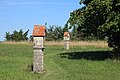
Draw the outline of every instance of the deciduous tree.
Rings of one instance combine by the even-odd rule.
[[[108,43],[109,47],[113,47],[115,49],[120,49],[120,36],[119,38],[120,34],[120,0],[81,0],[80,4],[85,4],[85,6],[76,10],[74,10],[71,14],[70,12],[70,17],[68,21],[66,22],[71,26],[69,26],[70,28],[75,26],[76,24],[77,29],[82,33],[84,34],[82,35],[89,37],[87,36],[92,36],[97,38],[98,39],[104,39],[106,35],[107,38],[108,36]]]

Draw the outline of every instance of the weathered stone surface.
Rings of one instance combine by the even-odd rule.
[[[64,48],[65,50],[69,50],[69,41],[65,40],[64,43]]]
[[[33,71],[37,73],[42,73],[43,71],[43,62],[44,54],[42,50],[43,49],[34,49],[34,58],[33,67]]]
[[[68,40],[69,42],[70,38],[71,37],[64,37],[64,40]]]
[[[43,53],[44,48],[43,41],[43,37],[35,37],[33,38],[34,40],[34,47],[33,45],[34,51],[34,55],[33,68],[33,72],[39,73],[43,73],[43,62],[44,58],[43,60],[44,56],[44,51]]]
[[[34,48],[44,48],[43,41],[43,37],[35,37],[33,38],[34,44]]]

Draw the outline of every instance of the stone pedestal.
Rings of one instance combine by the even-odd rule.
[[[44,51],[43,53],[44,48],[43,41],[44,43],[44,38],[46,30],[46,27],[45,26],[35,25],[34,24],[33,37],[33,41],[34,45],[33,43],[34,47],[33,45],[34,50],[34,54],[33,65],[33,72],[38,73],[43,73],[44,68],[43,64],[44,60]]]
[[[69,42],[70,41],[66,40],[64,42],[64,48],[65,50],[69,50]]]
[[[34,45],[33,49],[34,47],[34,55],[33,68],[33,72],[38,73],[43,73],[44,68],[43,67],[44,58],[44,54],[43,49],[44,51],[43,41],[43,37],[33,37]]]
[[[34,48],[34,55],[33,68],[33,72],[38,73],[42,73],[43,71],[43,63],[44,57],[44,53],[42,48]]]
[[[64,48],[65,50],[69,50],[69,46],[70,34],[69,32],[64,32]]]

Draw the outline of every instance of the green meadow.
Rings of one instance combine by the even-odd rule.
[[[0,43],[0,80],[120,80],[120,61],[113,59],[111,59],[111,49],[107,47],[102,48],[91,45],[87,46],[88,45],[80,46],[73,46],[69,48],[71,49],[67,51],[65,50],[64,49],[62,45],[47,45],[45,46],[44,55],[44,71],[46,71],[42,74],[33,73],[32,70],[33,54],[33,48],[32,44],[28,45],[29,44],[4,44]]]

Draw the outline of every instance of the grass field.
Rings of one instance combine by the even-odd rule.
[[[75,45],[71,43],[71,46],[69,51],[65,51],[63,48],[63,46],[56,43],[57,44],[52,45],[52,43],[48,45],[46,44],[44,52],[44,68],[46,72],[43,74],[35,74],[31,72],[31,70],[30,66],[32,65],[33,55],[33,50],[32,45],[31,43],[19,44],[4,43],[0,43],[0,80],[120,80],[120,62],[116,60],[111,60],[110,57],[111,59],[110,55],[111,49],[106,46],[102,46],[107,44],[105,43],[100,42],[99,44],[96,44],[90,45],[90,42],[86,44],[87,45],[81,44]]]

